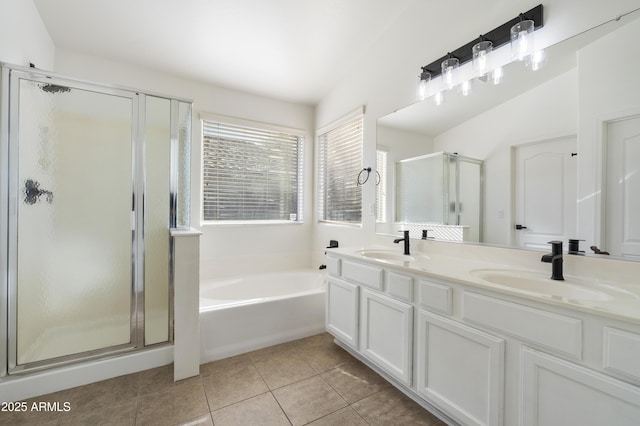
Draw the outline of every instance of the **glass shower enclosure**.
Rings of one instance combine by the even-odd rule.
[[[2,65],[0,206],[2,281],[2,311],[8,313],[2,327],[4,359],[0,374],[16,374],[87,359],[131,351],[172,341],[172,300],[170,227],[188,226],[191,103],[185,100],[77,81],[38,70]]]
[[[403,229],[410,229],[412,238],[421,238],[420,231],[428,228],[431,232],[429,236],[438,239],[473,241],[478,242],[482,241],[483,183],[483,161],[446,152],[439,152],[410,158],[396,162],[395,172],[396,186],[396,213],[395,222]]]

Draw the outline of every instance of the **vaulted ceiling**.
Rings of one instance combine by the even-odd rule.
[[[316,104],[338,82],[341,77],[384,32],[413,0],[107,0],[33,0],[57,48],[79,52],[137,65],[188,78],[230,88],[306,104]]]

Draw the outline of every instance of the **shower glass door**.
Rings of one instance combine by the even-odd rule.
[[[137,130],[133,118],[137,100],[135,93],[104,89],[60,79],[33,76],[25,72],[12,75],[10,94],[11,104],[9,158],[9,288],[10,292],[9,333],[9,370],[17,371],[107,352],[129,349],[137,345],[136,317],[137,301],[133,250],[135,221],[134,136]]]

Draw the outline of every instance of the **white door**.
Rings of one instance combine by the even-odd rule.
[[[609,123],[607,127],[607,152],[605,208],[605,236],[601,250],[607,251],[613,255],[629,257],[640,260],[640,223],[637,218],[640,217],[640,115],[630,118]]]
[[[358,305],[358,286],[333,278],[329,278],[327,282],[326,325],[327,331],[340,340],[355,348],[358,348],[357,331]]]
[[[515,242],[521,248],[547,249],[549,240],[557,240],[565,241],[570,238],[580,238],[576,235],[577,203],[577,173],[576,138],[572,136],[515,147],[515,230]]]

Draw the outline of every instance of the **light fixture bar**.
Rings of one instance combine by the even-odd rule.
[[[441,65],[443,61],[451,57],[458,58],[460,66],[472,60],[472,49],[474,45],[481,41],[487,40],[493,42],[493,49],[496,49],[511,41],[511,36],[510,31],[512,26],[523,20],[530,20],[534,21],[534,29],[536,30],[543,27],[543,5],[541,4],[532,9],[519,15],[515,18],[486,33],[455,50],[425,66],[421,69],[431,74],[431,79],[441,74]]]

